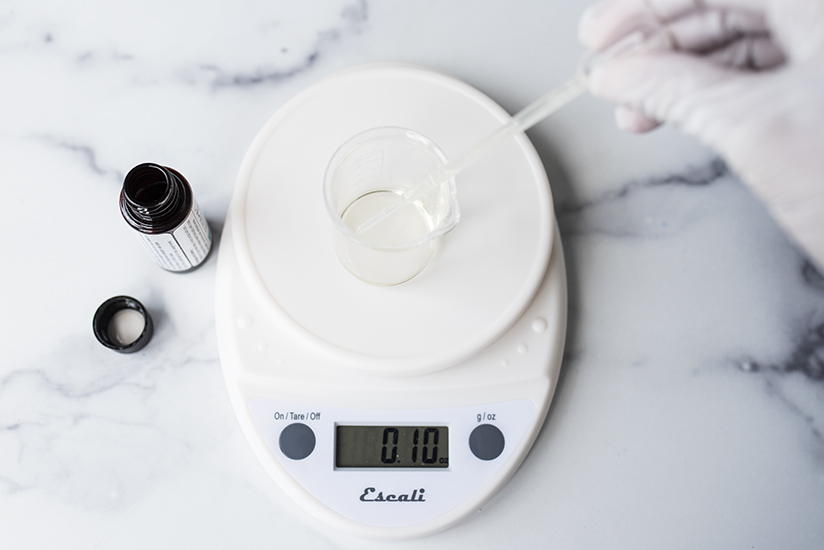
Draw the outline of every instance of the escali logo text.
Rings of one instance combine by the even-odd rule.
[[[376,496],[374,494],[376,490],[374,487],[366,487],[360,497],[360,501],[365,502],[425,502],[424,497],[425,489],[422,488],[413,490],[412,494],[401,494],[397,495],[393,494],[388,494],[384,496],[383,492],[378,492]]]

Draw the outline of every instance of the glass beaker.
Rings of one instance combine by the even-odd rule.
[[[334,227],[334,249],[343,266],[356,277],[371,284],[387,286],[408,281],[422,271],[431,259],[438,238],[454,228],[460,218],[454,176],[446,179],[415,200],[407,203],[372,227],[359,231],[359,227],[384,208],[402,201],[404,192],[414,188],[431,175],[440,173],[447,160],[440,148],[427,138],[412,130],[395,127],[381,127],[365,131],[349,139],[335,152],[326,169],[324,185],[324,200]]]

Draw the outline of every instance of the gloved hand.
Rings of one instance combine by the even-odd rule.
[[[824,0],[605,0],[587,9],[580,22],[580,37],[585,46],[599,52],[632,31],[666,32],[672,49],[620,57],[595,66],[590,74],[590,89],[593,94],[619,104],[615,117],[620,127],[632,131],[647,131],[662,121],[681,127],[718,151],[767,206],[778,222],[806,251],[820,270],[824,271]]]

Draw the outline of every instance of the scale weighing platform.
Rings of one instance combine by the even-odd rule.
[[[325,168],[338,146],[357,133],[383,125],[410,128],[432,139],[449,156],[458,155],[511,118],[501,107],[471,86],[442,74],[410,65],[380,64],[350,69],[327,78],[287,102],[262,128],[243,161],[220,246],[216,286],[218,344],[227,390],[245,436],[270,474],[290,497],[326,522],[351,533],[373,538],[398,539],[425,536],[449,527],[475,511],[507,482],[527,455],[543,423],[558,379],[566,327],[566,284],[563,254],[555,222],[548,182],[539,157],[524,134],[511,139],[456,177],[462,222],[441,240],[429,267],[411,281],[394,287],[374,287],[351,276],[338,261],[333,250],[332,226],[324,206],[322,185]]]

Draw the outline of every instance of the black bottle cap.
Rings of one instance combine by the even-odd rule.
[[[143,305],[137,300],[128,296],[117,296],[107,300],[98,307],[93,319],[93,331],[98,341],[107,348],[123,353],[134,353],[144,348],[153,335],[153,325],[151,317]],[[124,310],[133,310],[138,312],[143,319],[143,327],[139,335],[133,339],[129,338],[124,341],[111,325],[115,315]]]

